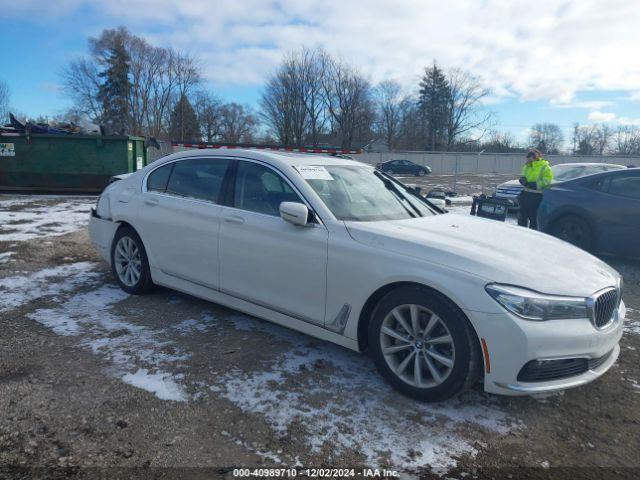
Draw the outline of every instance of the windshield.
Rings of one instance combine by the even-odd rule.
[[[297,168],[303,177],[331,211],[337,219],[348,221],[364,221],[395,220],[435,215],[435,211],[430,209],[426,202],[411,192],[405,187],[371,168],[362,166],[315,166]],[[316,169],[312,174],[305,174],[305,168]]]
[[[567,181],[576,178],[597,173],[624,168],[623,166],[617,165],[607,165],[603,164],[593,165],[561,165],[555,165],[551,167],[554,177],[554,182]]]

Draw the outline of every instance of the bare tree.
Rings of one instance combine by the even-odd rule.
[[[402,106],[401,87],[397,82],[391,81],[383,81],[375,87],[374,92],[376,115],[376,127],[379,134],[384,140],[389,149],[392,150],[397,146],[399,140],[401,123],[403,116]]]
[[[0,79],[0,125],[9,120],[8,119],[10,96],[10,90],[8,84]]]
[[[323,79],[325,75],[328,62],[329,56],[324,50],[318,49],[313,50],[303,49],[301,53],[301,69],[304,88],[303,95],[303,100],[307,116],[307,139],[313,146],[317,146],[320,134],[323,132],[327,121],[325,92],[323,86]]]
[[[338,61],[329,59],[326,65],[326,72],[323,78],[323,86],[326,98],[327,106],[333,132],[339,136],[342,148],[350,148],[357,136],[371,130],[371,126],[374,118],[372,97],[370,84],[357,70]]]
[[[424,116],[418,100],[410,96],[406,96],[400,103],[400,112],[401,116],[398,143],[399,147],[410,150],[416,150],[423,149],[427,141],[425,135],[424,120]]]
[[[76,108],[90,117],[94,121],[98,119],[102,116],[102,104],[98,100],[98,93],[101,82],[99,76],[99,72],[97,64],[90,59],[78,58],[70,62],[62,71],[63,90],[74,102]]]
[[[587,155],[603,155],[608,149],[612,140],[613,132],[610,126],[605,124],[581,125],[576,124],[574,127],[573,136],[574,154]]]
[[[299,51],[287,54],[278,69],[268,80],[260,101],[262,117],[280,142],[286,145],[301,146],[309,142],[315,145],[324,126],[325,120],[325,110],[324,91],[322,87],[322,78],[324,74],[324,66],[327,55],[321,50],[311,50],[304,48]]]
[[[255,116],[248,107],[245,107],[237,103],[229,103],[221,107],[221,138],[223,142],[233,143],[246,142],[250,142],[254,137],[257,120]]]
[[[486,111],[482,102],[484,98],[488,96],[490,91],[482,85],[479,79],[460,69],[454,69],[448,73],[447,77],[449,89],[447,132],[447,150],[450,150],[454,143],[462,138],[471,137],[476,141],[483,136],[491,125],[492,113]]]
[[[613,134],[612,139],[613,153],[619,155],[640,155],[640,127],[636,126],[619,126]]]
[[[539,150],[543,153],[550,154],[558,154],[564,141],[564,136],[562,130],[558,125],[551,123],[539,123],[534,125],[531,129],[529,137],[529,142],[531,146]]]
[[[100,72],[104,69],[109,50],[113,45],[117,38],[123,39],[126,50],[130,58],[130,83],[129,108],[132,133],[157,137],[166,136],[172,109],[178,101],[182,94],[188,95],[200,81],[200,67],[196,59],[169,48],[154,47],[143,39],[134,35],[123,27],[105,30],[97,37],[89,39],[89,57],[72,60],[61,73],[65,91],[74,101],[74,108],[86,114],[93,122],[102,116],[102,105],[96,100],[101,83]]]
[[[484,150],[488,153],[510,153],[524,150],[517,142],[514,136],[507,132],[491,131],[487,140],[480,144],[480,148]]]
[[[262,110],[262,115],[268,125],[281,143],[288,146],[300,146],[304,144],[308,116],[304,101],[304,85],[299,60],[295,54],[289,54],[283,61],[276,73],[268,79],[260,102]]]
[[[219,139],[222,129],[221,120],[222,122],[222,103],[219,98],[206,91],[199,91],[195,93],[193,102],[198,118],[204,140],[208,142],[213,142]]]

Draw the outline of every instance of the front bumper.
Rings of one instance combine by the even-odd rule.
[[[626,311],[624,303],[620,301],[620,305],[614,316],[614,321],[603,330],[596,329],[588,319],[579,319],[557,320],[538,322],[525,320],[506,312],[502,314],[488,314],[473,312],[467,312],[480,338],[486,343],[490,369],[486,371],[487,364],[485,360],[485,391],[505,395],[523,395],[549,392],[571,388],[589,383],[604,374],[616,361],[620,352],[619,342],[622,335]],[[518,375],[526,364],[533,360],[559,360],[585,358],[590,366],[578,374],[550,380],[526,382],[518,380]]]
[[[497,198],[508,201],[509,203],[509,207],[515,209],[519,208],[519,204],[518,200],[519,196],[519,193],[515,194],[496,191],[497,192],[493,195]]]
[[[120,225],[117,223],[107,219],[103,219],[98,216],[95,209],[91,209],[91,214],[89,224],[89,234],[92,244],[104,259],[110,264],[111,258],[111,247],[113,239],[117,230]]]

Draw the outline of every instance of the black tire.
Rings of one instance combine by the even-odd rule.
[[[387,173],[389,175],[393,175],[394,172],[392,168],[388,168],[390,169],[387,169],[385,173]]]
[[[477,337],[463,313],[446,297],[426,287],[414,286],[405,286],[392,291],[381,299],[373,312],[369,328],[368,345],[378,371],[389,384],[406,396],[425,402],[436,402],[448,399],[471,387],[480,377],[482,361]],[[385,318],[392,316],[392,311],[397,307],[403,308],[411,304],[423,307],[439,317],[448,332],[454,347],[453,364],[444,380],[438,384],[433,375],[431,380],[437,384],[421,388],[410,384],[394,372],[382,352],[383,342],[381,332]],[[413,368],[416,364],[411,361],[408,368]],[[419,321],[428,323],[428,316]],[[426,368],[426,360],[419,360],[423,362]],[[422,358],[428,357],[426,352]],[[420,352],[416,355],[420,358]]]
[[[554,221],[550,229],[551,234],[580,248],[589,252],[593,251],[594,242],[593,239],[593,233],[591,228],[587,221],[575,215],[568,215]]]
[[[127,226],[123,226],[117,230],[112,243],[111,250],[111,267],[113,275],[121,288],[128,293],[137,295],[151,292],[155,287],[152,281],[147,255],[142,241],[139,236],[133,228]],[[119,271],[119,267],[116,263],[116,248],[122,239],[129,239],[139,251],[140,273],[136,281],[128,285]]]
[[[425,169],[423,169],[419,170],[416,174],[416,176],[417,176],[421,177],[426,175],[426,173],[427,173]]]

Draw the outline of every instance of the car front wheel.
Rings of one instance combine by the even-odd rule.
[[[120,287],[128,293],[133,294],[142,294],[150,292],[154,286],[152,281],[146,253],[143,243],[137,233],[130,227],[122,227],[117,231],[112,244],[111,255],[111,261],[112,271]]]
[[[425,171],[427,170],[421,169],[417,172],[416,176],[425,176],[427,172]]]
[[[393,175],[394,173],[393,169],[390,168],[386,170],[386,173],[389,175]]]
[[[405,395],[426,402],[442,401],[452,397],[471,385],[478,378],[480,359],[476,336],[464,315],[445,297],[428,289],[417,286],[409,286],[392,291],[381,300],[374,311],[369,331],[369,346],[379,372],[392,386]]]
[[[591,251],[593,248],[593,242],[591,230],[588,223],[581,218],[574,216],[566,216],[555,221],[552,226],[551,231],[552,234],[557,237],[587,251]]]

